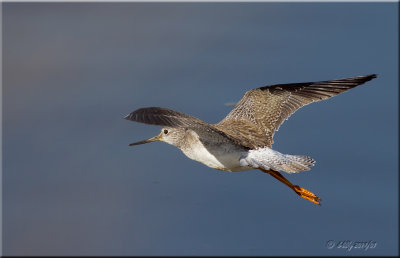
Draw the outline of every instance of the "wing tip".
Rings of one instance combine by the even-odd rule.
[[[140,108],[133,111],[124,117],[124,119],[131,121],[137,122],[146,123],[143,118],[143,117],[146,113],[146,112],[163,109],[164,108],[154,107],[143,107],[145,108]]]
[[[137,110],[135,111],[134,111],[130,113],[124,117],[123,118],[123,119],[131,121],[138,122],[137,116],[137,112],[139,110]]]
[[[366,82],[378,77],[378,75],[376,74],[368,74],[370,75],[360,76],[361,80],[362,78],[364,82]]]

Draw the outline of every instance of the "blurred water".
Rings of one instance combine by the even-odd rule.
[[[398,255],[398,76],[398,15],[397,3],[91,3],[3,3],[3,249],[4,255]],[[288,176],[289,180],[314,192],[324,200],[321,208],[300,198],[286,187],[269,176],[259,172],[229,173],[214,170],[188,159],[176,148],[159,142],[130,148],[130,142],[154,136],[160,128],[126,121],[122,117],[139,107],[162,106],[188,113],[209,122],[217,122],[233,108],[223,104],[238,101],[246,90],[269,84],[333,79],[375,73],[380,77],[364,85],[330,100],[304,107],[283,124],[276,136],[274,148],[284,153],[311,155],[318,163],[311,171]],[[364,250],[327,249],[327,240],[376,241],[376,248]]]

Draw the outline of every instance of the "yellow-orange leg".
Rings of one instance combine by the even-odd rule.
[[[310,201],[316,204],[320,205],[321,198],[318,197],[313,193],[303,188],[298,186],[299,185],[294,185],[289,181],[280,173],[278,171],[270,170],[265,170],[261,168],[259,168],[262,172],[270,174],[272,176],[283,183],[289,187],[294,191],[300,196],[305,199]]]

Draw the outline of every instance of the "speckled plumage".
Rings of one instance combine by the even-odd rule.
[[[364,83],[376,77],[376,74],[371,75],[328,81],[286,84],[281,84],[262,87],[247,91],[235,107],[223,120],[216,124],[209,124],[195,117],[179,112],[165,108],[156,107],[142,108],[135,111],[126,116],[125,119],[143,123],[172,127],[186,127],[198,131],[207,131],[212,132],[212,137],[224,137],[235,143],[247,148],[252,149],[265,146],[272,147],[273,141],[273,136],[283,122],[287,119],[297,110],[305,105],[332,97]]]
[[[244,95],[235,107],[222,121],[215,125],[219,129],[234,137],[242,138],[246,138],[243,142],[251,147],[255,147],[272,146],[274,133],[279,129],[280,125],[292,115],[298,109],[313,102],[321,101],[339,94],[364,83],[376,77],[374,73],[373,75],[364,76],[328,81],[287,84],[281,84],[262,87],[248,91]]]
[[[247,91],[231,112],[221,121],[216,124],[209,124],[199,119],[183,113],[164,108],[157,107],[141,108],[127,115],[125,119],[138,122],[164,126],[162,133],[156,137],[130,145],[135,145],[157,140],[167,142],[181,149],[185,155],[210,167],[217,169],[231,171],[242,171],[252,169],[258,169],[270,174],[287,185],[304,198],[318,204],[320,199],[310,192],[302,188],[293,185],[277,171],[284,171],[290,173],[307,170],[316,163],[312,158],[305,156],[283,154],[271,149],[273,142],[273,136],[283,122],[289,118],[296,110],[308,104],[330,98],[373,79],[377,75],[371,75],[327,81],[272,85],[262,87]]]

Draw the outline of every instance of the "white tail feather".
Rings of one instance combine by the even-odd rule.
[[[267,147],[261,148],[263,149],[250,150],[247,155],[240,160],[240,164],[243,166],[249,166],[255,168],[262,168],[267,170],[272,169],[278,171],[283,171],[289,173],[295,173],[308,170],[315,164],[315,160],[308,156],[298,155],[293,155],[283,154],[277,151],[271,149]]]

